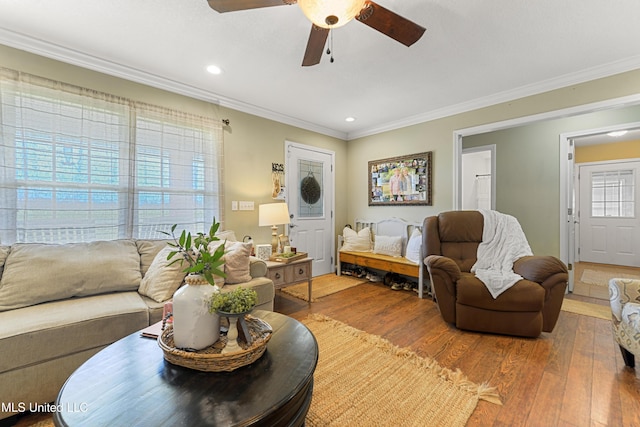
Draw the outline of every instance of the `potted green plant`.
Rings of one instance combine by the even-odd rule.
[[[250,312],[255,306],[257,302],[257,293],[255,290],[248,288],[238,288],[230,292],[222,292],[212,295],[210,302],[210,312],[216,312],[221,315],[224,316],[231,314],[244,314]]]
[[[188,274],[185,278],[185,285],[180,287],[173,295],[173,335],[175,346],[182,349],[199,350],[214,344],[219,338],[220,332],[220,319],[218,315],[209,311],[209,302],[212,297],[220,292],[219,288],[215,283],[215,276],[226,277],[223,270],[225,247],[224,241],[213,250],[210,244],[220,240],[215,234],[220,226],[214,217],[208,233],[197,233],[194,238],[189,231],[183,230],[178,238],[175,234],[176,225],[172,226],[170,233],[163,232],[174,240],[167,244],[174,249],[166,256],[170,266],[179,261],[183,267],[186,262],[186,267],[183,271]]]
[[[227,342],[222,351],[223,354],[228,353],[234,353],[242,350],[237,342],[238,335],[238,323],[239,321],[246,341],[250,346],[252,339],[245,321],[245,315],[253,309],[257,302],[257,292],[249,288],[237,288],[232,291],[224,293],[220,292],[211,296],[209,307],[210,313],[217,313],[219,316],[228,318],[229,324],[229,328],[227,334]]]
[[[175,230],[178,224],[173,225],[170,233],[162,231],[162,233],[171,237],[174,241],[167,244],[176,249],[168,254],[167,260],[172,260],[177,254],[179,257],[173,260],[169,265],[180,262],[182,266],[185,262],[189,265],[183,271],[189,274],[201,274],[209,284],[215,285],[215,276],[226,277],[222,267],[224,263],[223,259],[225,250],[225,244],[220,244],[212,254],[209,250],[210,243],[221,240],[215,234],[221,225],[214,218],[208,234],[200,232],[193,238],[190,232],[182,231],[178,239],[175,235]]]

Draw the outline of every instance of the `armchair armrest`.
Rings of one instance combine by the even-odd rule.
[[[519,275],[528,280],[542,284],[551,277],[557,274],[568,274],[567,268],[562,261],[552,256],[526,256],[516,260],[513,266],[514,272]]]
[[[438,270],[447,276],[450,282],[456,282],[461,276],[461,271],[457,264],[451,259],[443,256],[437,255],[430,255],[425,258],[424,262],[427,268],[430,273],[434,270]]]
[[[515,273],[520,275],[527,280],[538,283],[545,289],[545,302],[543,310],[543,331],[550,332],[554,329],[556,323],[560,312],[564,295],[568,282],[568,272],[564,263],[555,257],[551,256],[527,256],[519,259],[515,262],[513,268]]]
[[[633,303],[640,304],[640,280],[636,279],[613,278],[609,282],[609,286],[610,302],[612,314],[619,323],[621,321],[623,306],[628,303]]]
[[[434,298],[438,301],[438,306],[442,316],[445,321],[451,323],[455,323],[456,315],[455,311],[456,307],[456,282],[461,278],[461,271],[457,264],[451,259],[440,255],[430,255],[425,258],[424,262],[430,275],[432,290],[434,294]]]

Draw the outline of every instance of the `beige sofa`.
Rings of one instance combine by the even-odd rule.
[[[52,402],[68,376],[86,360],[105,347],[123,337],[161,320],[164,303],[180,285],[184,276],[178,264],[166,266],[166,240],[118,240],[59,245],[43,244],[15,244],[11,246],[0,246],[0,406],[0,420],[28,410],[32,404]],[[250,281],[224,285],[223,292],[239,287],[253,287],[258,293],[258,309],[273,311],[274,286],[272,281],[265,277],[267,269],[263,261],[250,256],[248,264]]]

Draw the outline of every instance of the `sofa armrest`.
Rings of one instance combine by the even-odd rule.
[[[254,256],[250,256],[250,274],[252,278],[265,277],[267,274],[267,267],[266,262]]]

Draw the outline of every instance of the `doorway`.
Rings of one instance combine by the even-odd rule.
[[[561,224],[561,246],[566,247],[567,263],[570,268],[569,291],[580,295],[608,299],[607,279],[614,277],[616,270],[621,277],[640,266],[640,159],[628,158],[627,150],[620,150],[620,143],[635,144],[640,138],[640,123],[628,123],[609,127],[560,135],[561,150],[567,153],[566,207],[567,219],[565,224]],[[612,137],[617,131],[628,131],[624,137]]]
[[[334,152],[292,142],[285,141],[285,167],[286,197],[291,218],[288,231],[289,240],[292,247],[296,247],[297,251],[308,253],[309,257],[313,258],[312,271],[314,277],[336,271],[333,257],[335,242],[334,202],[335,186],[334,172],[335,158]]]
[[[488,146],[473,147],[462,150],[461,186],[461,206],[463,210],[489,209],[495,209],[495,145],[486,145]]]

